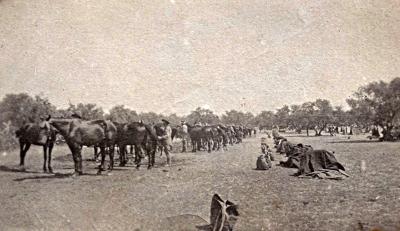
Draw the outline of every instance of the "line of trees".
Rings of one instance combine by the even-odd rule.
[[[48,99],[40,95],[33,97],[25,93],[6,95],[0,102],[0,149],[6,149],[14,147],[16,143],[14,136],[15,130],[27,122],[39,121],[39,117],[45,115],[61,116],[68,117],[74,112],[79,112],[83,118],[88,120],[101,119],[109,119],[116,122],[124,123],[142,120],[146,122],[157,122],[164,118],[168,120],[173,124],[179,124],[182,119],[190,123],[201,122],[211,124],[239,124],[247,126],[270,129],[275,125],[284,128],[298,131],[305,130],[308,136],[310,130],[314,130],[316,135],[321,135],[328,125],[343,126],[356,125],[361,128],[366,128],[372,125],[379,126],[385,130],[385,140],[391,140],[391,130],[400,123],[400,78],[396,78],[389,82],[373,82],[359,88],[347,102],[351,109],[345,112],[341,106],[333,106],[327,99],[321,99],[297,105],[284,105],[275,111],[263,111],[256,115],[235,110],[226,111],[223,115],[219,116],[210,110],[198,107],[187,116],[179,116],[175,114],[165,115],[149,112],[143,112],[139,113],[122,105],[116,105],[107,113],[99,106],[95,104],[70,104],[68,108],[59,109],[50,103]]]

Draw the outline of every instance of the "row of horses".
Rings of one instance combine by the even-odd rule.
[[[222,149],[227,150],[228,143],[230,145],[241,143],[243,138],[250,137],[257,132],[255,130],[247,127],[241,126],[230,125],[228,126],[220,124],[216,125],[195,126],[185,123],[188,128],[187,134],[182,130],[182,126],[178,126],[174,128],[177,132],[177,137],[184,139],[191,139],[192,152],[200,151],[203,149],[209,152],[215,150],[217,151]]]
[[[141,160],[147,155],[148,159],[148,169],[153,168],[155,161],[155,154],[158,149],[168,148],[163,145],[163,139],[167,134],[165,127],[162,123],[152,124],[147,124],[142,122],[118,123],[107,120],[90,120],[90,121],[74,118],[53,118],[49,117],[45,123],[27,123],[17,130],[16,134],[19,139],[20,149],[20,166],[24,167],[25,157],[31,145],[38,145],[43,146],[44,157],[43,168],[44,172],[53,172],[51,165],[51,155],[58,133],[62,136],[71,151],[74,163],[74,171],[73,175],[80,175],[83,173],[82,168],[82,150],[83,146],[93,146],[100,149],[101,159],[101,163],[98,169],[98,174],[105,170],[105,159],[108,154],[110,162],[107,170],[113,171],[115,149],[117,149],[119,154],[120,166],[125,166],[128,160],[127,155],[127,146],[130,145],[135,148],[135,159],[136,167],[139,168],[141,164]],[[188,129],[187,134],[183,134],[179,126],[173,128],[171,138],[178,136],[190,138],[193,152],[200,150],[205,147],[209,153],[213,150],[227,149],[228,144],[240,143],[244,137],[250,136],[256,132],[251,129],[241,126],[208,125],[206,126],[192,126],[187,123]],[[166,150],[167,160],[169,164],[169,154]]]

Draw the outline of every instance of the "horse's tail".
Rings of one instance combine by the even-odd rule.
[[[172,141],[177,134],[178,130],[177,128],[176,128],[172,128],[171,139]]]

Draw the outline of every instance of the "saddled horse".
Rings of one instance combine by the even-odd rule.
[[[219,134],[219,131],[216,126],[203,126],[202,129],[201,137],[207,144],[207,151],[210,153],[212,149],[212,146],[214,146],[214,142],[217,138]]]
[[[202,127],[200,126],[193,126],[189,124],[187,124],[188,128],[188,132],[191,140],[192,146],[192,152],[197,152],[195,151],[200,150],[202,138],[203,137],[202,132]]]
[[[155,154],[157,146],[157,136],[154,129],[152,126],[139,122],[133,122],[126,124],[117,124],[118,133],[117,138],[117,144],[119,148],[120,152],[120,166],[125,166],[127,162],[126,151],[126,146],[129,145],[134,146],[135,150],[135,159],[136,167],[139,168],[141,164],[141,159],[144,158],[143,149],[148,156],[148,169],[153,168],[155,161]]]
[[[43,169],[44,172],[47,172],[47,169],[50,173],[54,172],[51,166],[51,156],[53,147],[56,140],[56,130],[50,126],[45,126],[45,124],[31,123],[26,124],[16,131],[16,135],[19,139],[20,151],[20,166],[24,167],[26,153],[27,153],[31,145],[38,145],[43,147],[44,158]]]
[[[235,132],[235,138],[236,142],[235,143],[237,144],[242,142],[244,132],[243,134],[243,128],[240,126],[233,126],[233,128]]]
[[[229,141],[229,129],[223,125],[219,124],[221,125],[217,125],[216,128],[218,132],[217,139],[216,137],[217,146],[217,150],[219,150],[222,146],[223,150],[227,151],[228,150],[227,145]]]
[[[114,147],[116,140],[117,130],[115,126],[111,121],[101,120],[86,121],[78,119],[66,119],[62,118],[60,119],[50,119],[50,124],[56,128],[65,139],[72,153],[75,171],[73,175],[82,175],[82,157],[81,152],[83,146],[98,146],[102,155],[101,163],[98,170],[99,175],[104,168],[106,151],[109,155],[110,161],[109,171],[113,170],[114,151]]]
[[[120,152],[120,166],[125,166],[128,160],[126,154],[127,156],[127,145],[131,145],[135,150],[135,162],[137,162],[138,158],[143,155],[142,150],[146,145],[146,141],[147,131],[143,123],[137,122],[130,123],[121,123],[123,124],[116,123],[117,128],[118,132],[117,137],[117,144],[119,148]]]

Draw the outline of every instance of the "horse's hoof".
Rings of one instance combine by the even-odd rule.
[[[54,173],[52,169],[49,169],[49,173],[53,174]]]
[[[75,172],[70,176],[73,178],[75,178],[79,176],[79,175],[83,175],[81,174],[83,173]]]
[[[97,175],[102,175],[102,172],[99,170],[97,173]]]
[[[140,166],[136,166],[136,169],[139,170],[140,170]]]

